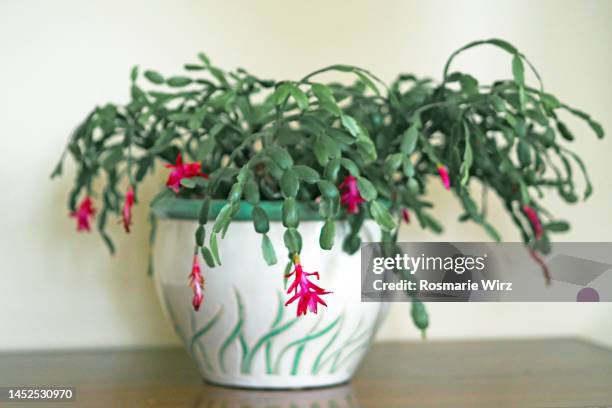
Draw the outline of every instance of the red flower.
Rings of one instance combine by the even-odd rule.
[[[445,189],[450,190],[450,180],[447,167],[441,164],[438,164],[437,167],[438,172],[441,179],[445,188]]]
[[[183,163],[181,154],[179,153],[177,156],[175,165],[170,164],[166,164],[165,167],[172,169],[171,173],[169,175],[167,180],[166,185],[176,193],[179,193],[180,183],[183,178],[192,178],[197,176],[201,177],[208,178],[208,175],[202,172],[200,163]]]
[[[357,183],[357,179],[351,175],[347,175],[339,187],[342,191],[341,200],[341,204],[345,206],[349,214],[354,214],[359,212],[358,206],[365,201],[361,196],[358,187]]]
[[[96,211],[93,207],[93,203],[90,197],[86,196],[79,205],[77,210],[70,213],[70,217],[77,219],[77,231],[90,231],[91,228],[90,223],[92,220]]]
[[[403,208],[401,211],[402,217],[405,222],[408,223],[410,222],[410,214],[407,208]]]
[[[203,300],[204,280],[201,274],[201,270],[198,259],[198,255],[196,253],[193,258],[192,270],[189,276],[189,285],[193,291],[193,295],[192,304],[195,311],[198,311]]]
[[[319,276],[318,272],[311,273],[303,271],[300,261],[299,256],[295,255],[293,260],[295,267],[294,271],[286,275],[287,278],[294,276],[294,280],[287,290],[287,294],[294,292],[293,296],[284,304],[286,306],[299,299],[297,307],[297,316],[306,315],[308,310],[313,313],[317,314],[317,308],[319,303],[325,306],[328,306],[321,298],[320,296],[331,293],[326,291],[309,280],[308,276],[315,276],[319,280]]]
[[[123,220],[123,225],[126,232],[128,233],[130,232],[130,228],[132,221],[132,208],[134,204],[135,198],[134,191],[132,186],[130,186],[127,191],[125,197],[124,205],[122,214]]]
[[[536,239],[540,239],[542,236],[544,231],[540,220],[536,210],[531,207],[527,205],[523,205],[523,211],[529,220],[534,232]]]

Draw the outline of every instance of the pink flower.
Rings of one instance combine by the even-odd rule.
[[[90,223],[92,220],[96,211],[93,207],[93,203],[90,197],[86,196],[81,202],[78,207],[77,210],[70,213],[70,217],[77,219],[77,231],[90,231],[91,228]]]
[[[123,225],[126,233],[130,233],[130,228],[132,221],[132,208],[134,204],[135,198],[134,191],[132,186],[130,186],[127,191],[125,197],[124,205],[122,215],[123,221]]]
[[[410,222],[410,214],[407,208],[403,208],[401,211],[402,217],[405,222],[408,223]]]
[[[311,273],[303,271],[299,256],[295,255],[293,260],[295,268],[294,271],[286,275],[287,278],[294,276],[294,280],[287,290],[287,294],[294,292],[293,296],[285,303],[285,307],[298,299],[297,312],[297,316],[306,315],[308,310],[313,313],[317,314],[317,308],[319,303],[325,306],[328,306],[321,298],[320,296],[331,293],[326,291],[309,280],[308,276],[315,276],[319,280],[319,276],[318,272]]]
[[[170,164],[166,164],[165,167],[172,169],[171,173],[169,175],[167,180],[166,185],[176,193],[180,192],[179,191],[180,185],[181,180],[185,178],[192,178],[197,176],[201,177],[208,178],[208,175],[202,172],[200,163],[183,163],[181,154],[179,153],[176,158],[176,162],[174,165]]]
[[[438,172],[441,179],[445,188],[445,189],[450,190],[450,180],[447,167],[441,164],[438,164],[437,167]]]
[[[198,255],[196,253],[193,258],[192,270],[189,276],[189,285],[193,291],[193,295],[192,304],[195,311],[198,311],[200,307],[203,300],[204,280],[203,276],[201,274],[201,270],[198,259]]]
[[[540,239],[543,234],[543,228],[540,220],[536,210],[531,207],[527,205],[523,205],[523,211],[529,220],[534,232],[536,239]]]
[[[344,190],[341,196],[341,204],[345,206],[349,214],[354,214],[359,212],[358,206],[365,201],[361,196],[358,187],[357,183],[357,179],[351,175],[348,175],[339,186],[340,190]]]

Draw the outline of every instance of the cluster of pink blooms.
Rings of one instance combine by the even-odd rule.
[[[77,231],[90,231],[91,227],[90,223],[92,221],[96,211],[93,206],[93,202],[91,197],[87,196],[79,203],[77,210],[70,213],[70,217],[76,218],[77,222]]]
[[[438,172],[444,186],[446,190],[450,190],[450,179],[447,167],[441,164],[438,164],[437,167]]]
[[[124,205],[122,213],[123,226],[127,234],[130,232],[130,227],[132,223],[132,208],[134,204],[135,200],[135,196],[134,191],[132,186],[130,186],[127,191],[125,197]]]
[[[348,175],[339,186],[342,193],[341,196],[341,204],[345,206],[348,214],[354,214],[359,212],[358,206],[366,201],[361,197],[359,189],[358,190],[357,180],[354,176]]]
[[[189,276],[189,285],[192,289],[193,293],[192,304],[195,311],[198,311],[203,301],[204,279],[201,274],[201,270],[197,254],[194,254],[192,268],[191,272]]]
[[[166,185],[176,193],[180,191],[181,180],[196,177],[208,178],[208,175],[202,172],[201,167],[201,163],[197,162],[189,163],[183,163],[181,154],[179,153],[176,158],[175,164],[166,164],[165,167],[171,169],[170,173],[167,180]],[[198,311],[203,301],[204,282],[197,254],[193,257],[192,269],[188,279],[191,288],[193,292],[192,305],[195,311]]]
[[[86,196],[79,204],[76,210],[70,213],[70,217],[77,219],[77,231],[91,231],[91,222],[92,222],[96,212],[96,210],[93,206],[93,201],[90,196]],[[135,201],[134,189],[130,186],[127,191],[125,197],[124,206],[122,212],[122,220],[125,231],[129,234],[132,221],[132,208]]]
[[[306,315],[307,311],[317,314],[317,310],[318,304],[327,305],[320,296],[331,293],[326,291],[322,288],[310,281],[309,277],[314,276],[319,280],[319,272],[314,272],[310,273],[304,271],[300,263],[300,259],[298,255],[294,255],[293,260],[295,269],[290,273],[286,275],[287,279],[293,276],[293,281],[287,290],[287,294],[294,295],[285,303],[285,307],[297,300],[297,316]]]
[[[404,222],[409,223],[410,221],[410,214],[407,208],[403,208],[401,211],[402,217],[404,221]]]
[[[199,162],[189,163],[183,163],[183,162],[180,152],[177,156],[175,164],[166,164],[165,167],[171,169],[166,185],[176,193],[179,192],[181,180],[196,177],[208,178],[208,175],[201,171],[201,165]]]
[[[180,184],[182,179],[187,178],[199,177],[208,178],[208,175],[202,172],[200,163],[183,163],[180,152],[177,156],[175,164],[166,164],[166,167],[172,169],[165,184],[176,193],[179,193]],[[77,210],[70,213],[70,217],[77,219],[77,231],[90,231],[92,221],[96,211],[93,206],[93,202],[90,196],[86,196],[79,204]],[[129,233],[132,222],[132,209],[135,203],[135,195],[133,187],[131,185],[126,192],[124,204],[122,212],[122,220],[125,231]]]
[[[543,234],[543,227],[536,210],[528,205],[523,205],[523,211],[527,217],[534,231],[536,239],[540,239]]]

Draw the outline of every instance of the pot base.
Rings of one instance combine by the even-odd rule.
[[[253,382],[253,378],[249,378],[250,381],[241,381],[234,378],[227,380],[226,382],[218,381],[208,378],[202,379],[206,383],[214,386],[239,390],[279,391],[291,391],[312,390],[339,387],[349,384],[351,379],[345,379],[344,381],[332,382],[318,381],[308,384],[310,381],[305,380],[300,377],[296,377],[294,382],[288,381],[286,377],[281,377],[280,382],[279,379],[267,381],[261,381],[261,377]],[[318,375],[318,380],[323,380]]]

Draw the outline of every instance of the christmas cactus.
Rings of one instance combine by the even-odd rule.
[[[307,205],[317,210],[323,222],[318,243],[323,251],[340,244],[345,252],[354,253],[360,249],[359,233],[365,218],[372,218],[380,226],[384,242],[395,242],[400,221],[414,221],[438,234],[443,228],[433,215],[434,204],[422,198],[429,182],[438,182],[458,199],[463,208],[459,220],[478,222],[495,241],[502,239],[486,216],[485,201],[478,201],[470,191],[473,183],[498,194],[535,260],[543,265],[538,254],[549,251],[549,234],[568,230],[568,223],[556,219],[539,204],[545,192],[553,189],[569,204],[588,197],[593,191],[582,159],[567,146],[575,137],[558,115],[563,110],[585,120],[600,139],[604,131],[588,114],[564,104],[543,89],[539,75],[521,52],[501,39],[472,42],[453,53],[444,68],[440,83],[403,74],[388,86],[365,68],[336,64],[312,73],[296,81],[263,80],[240,68],[229,73],[212,64],[206,55],[200,53],[198,62],[185,65],[186,75],[167,77],[155,71],[131,71],[131,100],[126,104],[108,104],[95,108],[71,136],[66,151],[77,165],[76,178],[67,203],[80,231],[89,231],[92,220],[111,251],[115,248],[105,228],[109,217],[122,218],[125,231],[140,227],[132,224],[132,208],[138,201],[139,186],[147,175],[161,173],[168,179],[154,201],[173,196],[201,201],[199,225],[195,233],[193,267],[186,282],[193,288],[193,306],[197,310],[204,299],[200,255],[210,268],[221,263],[216,242],[224,237],[243,199],[251,204],[254,228],[261,236],[262,256],[269,265],[277,263],[277,255],[268,236],[269,218],[260,203],[266,200],[282,201],[282,221],[285,228],[284,241],[289,261],[284,271],[289,281],[286,305],[297,301],[297,315],[315,312],[329,292],[313,283],[320,275],[306,272],[300,261],[301,244],[299,206]],[[468,74],[451,70],[455,55],[479,45],[492,45],[510,54],[512,78],[484,85]],[[319,82],[320,74],[332,71],[347,73],[348,84]],[[334,242],[336,222],[347,222],[351,231],[343,242]],[[422,304],[413,303],[413,318],[420,328],[428,324]],[[216,199],[225,203],[214,219],[209,220],[209,208]],[[535,88],[525,82],[525,70],[530,70],[539,82]],[[584,189],[577,191],[575,172],[582,173]],[[62,173],[62,158],[52,176]]]

